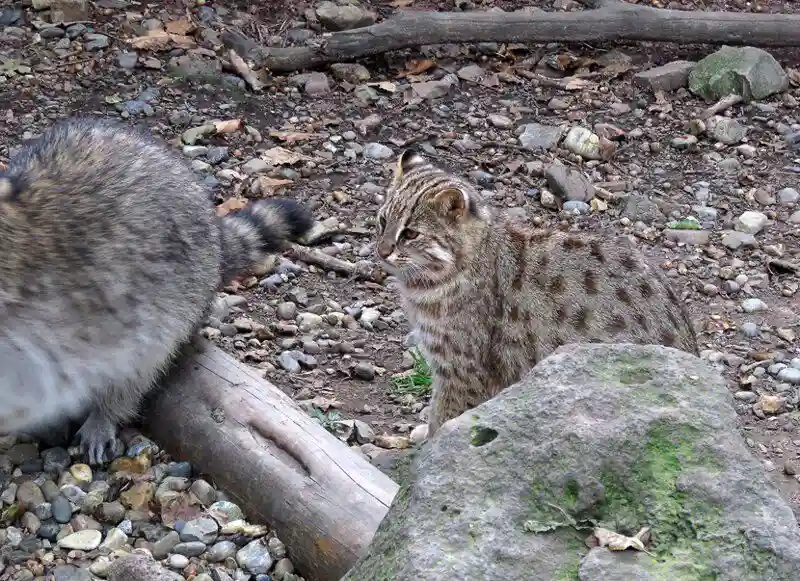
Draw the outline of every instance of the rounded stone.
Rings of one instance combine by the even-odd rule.
[[[96,530],[86,529],[66,536],[58,541],[58,546],[65,549],[89,551],[96,549],[100,544],[102,540],[102,533]]]

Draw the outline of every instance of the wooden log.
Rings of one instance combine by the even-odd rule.
[[[299,572],[310,581],[335,581],[344,575],[366,549],[399,488],[392,480],[329,433],[277,387],[260,377],[257,371],[239,362],[218,348],[208,344],[203,352],[188,353],[180,358],[160,389],[152,397],[144,414],[144,431],[177,459],[190,461],[196,468],[210,475],[243,509],[250,520],[271,525],[286,545]]]
[[[223,32],[223,42],[260,66],[275,72],[285,72],[317,67],[331,63],[348,61],[396,50],[434,44],[488,42],[565,42],[638,41],[748,45],[766,47],[800,46],[800,14],[788,14],[709,11],[684,11],[629,4],[618,0],[581,0],[595,9],[568,12],[520,11],[511,12],[475,11],[465,12],[399,11],[386,20],[370,26],[323,35],[307,46],[277,48],[260,46],[234,29]]]

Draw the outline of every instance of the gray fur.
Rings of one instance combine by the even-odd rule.
[[[97,120],[72,119],[48,129],[35,143],[24,147],[11,159],[8,171],[0,175],[0,245],[0,433],[29,430],[92,411],[79,433],[92,462],[102,461],[105,446],[114,441],[117,425],[135,418],[141,400],[181,346],[190,340],[204,318],[218,285],[311,227],[311,216],[290,201],[259,202],[224,218],[216,218],[209,194],[181,155],[143,133]]]

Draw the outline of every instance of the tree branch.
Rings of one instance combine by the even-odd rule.
[[[771,47],[800,46],[800,14],[761,14],[726,12],[682,11],[633,5],[617,0],[585,0],[598,8],[570,13],[554,12],[399,12],[390,18],[372,26],[324,35],[308,46],[277,48],[261,47],[233,29],[224,31],[223,39],[230,47],[273,72],[283,72],[314,68],[335,62],[344,62],[391,51],[432,44],[480,42],[570,42],[639,41],[744,45]]]

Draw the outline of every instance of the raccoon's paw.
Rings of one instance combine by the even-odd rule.
[[[93,410],[77,433],[80,439],[82,451],[87,457],[89,465],[99,465],[112,460],[124,453],[124,446],[117,436],[117,424],[106,416],[96,410]]]

